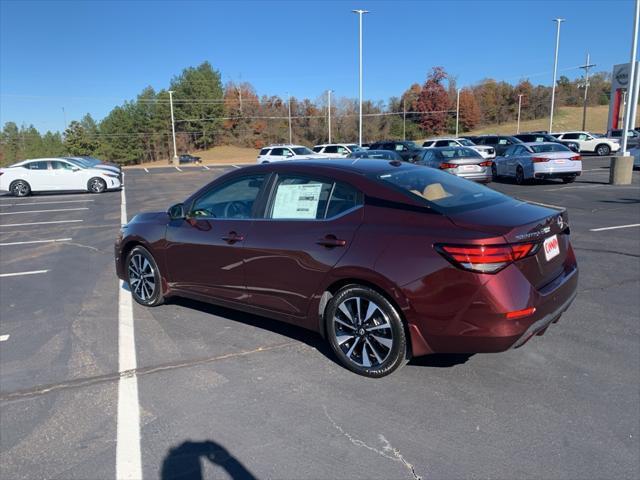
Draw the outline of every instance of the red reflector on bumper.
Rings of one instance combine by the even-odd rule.
[[[536,311],[536,307],[532,307],[525,309],[516,311],[508,312],[506,314],[506,318],[509,319],[516,319],[524,317],[531,315]]]

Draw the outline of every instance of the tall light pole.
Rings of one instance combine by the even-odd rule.
[[[557,18],[553,20],[557,24],[556,43],[553,76],[552,92],[550,113],[549,132],[550,134],[553,130],[553,123],[554,109],[555,97],[556,83],[557,71],[558,55],[560,36],[560,24],[566,20],[561,18]]]
[[[172,130],[173,148],[174,152],[173,161],[177,162],[178,158],[177,153],[176,141],[175,132],[175,123],[174,118],[173,101],[172,96],[174,92],[172,91],[168,91],[170,98],[170,106],[171,118]]]
[[[291,97],[289,93],[287,91],[288,101],[288,114],[289,134],[289,144],[292,144],[292,128],[291,107]]]
[[[403,140],[406,140],[406,98],[407,97],[403,98]]]
[[[597,65],[594,64],[590,64],[590,57],[589,53],[587,53],[585,65],[579,67],[585,70],[584,92],[583,105],[583,109],[582,130],[584,131],[586,128],[587,103],[587,98],[589,83],[589,69]]]
[[[459,132],[459,121],[460,101],[460,90],[458,87],[457,91],[456,110],[456,125],[455,134],[456,138],[458,138]]]
[[[331,143],[331,96],[332,90],[328,89],[330,90],[327,90],[328,102],[328,143]]]
[[[369,11],[359,9],[357,10],[352,10],[353,13],[357,13],[359,17],[359,146],[362,147],[362,126],[363,128],[362,119],[362,18],[363,14],[369,13]]]
[[[628,137],[628,132],[630,125],[631,115],[631,111],[634,110],[632,103],[637,102],[637,98],[633,98],[632,92],[638,73],[636,68],[636,64],[638,36],[638,31],[640,12],[640,0],[635,0],[634,24],[631,50],[630,69],[630,75],[628,84],[627,103],[625,110],[620,152],[621,155],[628,155],[627,151]]]
[[[517,125],[517,132],[519,135],[520,131],[520,127],[521,111],[521,105],[523,94],[519,94],[518,97],[518,106]]]
[[[62,107],[62,110],[64,119],[65,131],[66,131],[68,127],[67,126],[67,121],[66,112],[64,107]]]

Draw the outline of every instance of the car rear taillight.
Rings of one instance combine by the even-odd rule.
[[[493,162],[491,160],[487,160],[489,161],[486,161],[479,163],[479,165],[484,167],[488,167],[492,166]]]
[[[546,157],[532,157],[532,162],[535,163],[547,162],[551,160],[550,158]]]
[[[570,156],[570,160],[575,161],[577,161],[581,160],[581,155],[576,155],[571,157]]]
[[[458,165],[457,164],[447,163],[441,163],[439,168],[442,169],[454,169],[458,167]]]
[[[482,273],[495,273],[506,267],[509,264],[533,254],[538,250],[540,244],[532,243],[523,243],[519,244],[493,245],[437,245],[435,249],[454,265],[467,270]]]

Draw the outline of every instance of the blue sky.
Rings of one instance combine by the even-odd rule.
[[[359,7],[372,11],[364,17],[364,97],[381,101],[401,94],[411,83],[422,82],[431,66],[440,65],[457,78],[459,87],[472,84],[486,77],[515,82],[524,77],[547,86],[551,83],[555,34],[554,16],[568,19],[562,25],[559,71],[575,78],[588,50],[598,70],[611,71],[612,65],[629,61],[633,8],[632,0],[446,1],[240,1],[230,2],[180,1],[20,1],[0,0],[0,122],[32,123],[40,130],[63,130],[63,106],[68,120],[80,118],[87,111],[100,120],[112,107],[134,97],[148,84],[159,90],[184,68],[207,60],[223,74],[223,82],[232,79],[252,82],[259,94],[286,94],[315,99],[330,87],[336,96],[357,97],[357,16],[350,11]]]

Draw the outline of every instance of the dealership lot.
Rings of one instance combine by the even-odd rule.
[[[609,186],[605,160],[586,157],[583,175],[570,186],[555,182],[522,186],[494,182],[491,187],[526,200],[567,207],[581,274],[578,299],[558,324],[520,349],[493,355],[419,357],[391,376],[376,381],[356,376],[337,364],[320,338],[311,333],[259,317],[180,299],[150,310],[133,304],[140,438],[120,438],[127,449],[140,448],[144,478],[395,478],[637,478],[640,474],[638,392],[640,283],[640,188],[636,172],[633,186]],[[128,426],[116,424],[120,376],[118,355],[119,293],[113,265],[113,243],[121,221],[121,193],[111,192],[100,195],[40,195],[22,199],[0,197],[0,372],[0,477],[5,478],[115,478],[119,431]],[[231,167],[178,167],[126,170],[126,214],[167,208]]]

